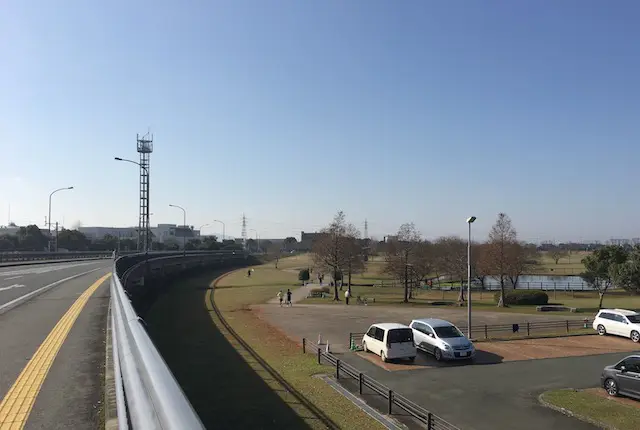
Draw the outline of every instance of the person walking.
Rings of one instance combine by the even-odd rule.
[[[345,292],[345,300],[347,306],[349,303],[350,293],[348,288]]]
[[[290,290],[291,289],[288,289],[286,294],[287,298],[287,302],[288,306],[292,306],[292,294]]]
[[[283,294],[281,289],[277,294],[278,300],[279,298],[279,304],[281,308],[283,304]]]

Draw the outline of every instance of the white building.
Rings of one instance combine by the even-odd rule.
[[[185,237],[187,241],[191,239],[200,238],[200,230],[196,230],[193,226],[181,226],[174,224],[159,224],[155,227],[151,227],[151,230],[154,236],[154,240],[158,242],[164,243],[168,240],[171,241],[175,240],[180,244]]]
[[[77,229],[89,239],[93,241],[94,240],[98,240],[103,238],[108,235],[122,239],[137,239],[137,227],[84,227],[82,226]]]

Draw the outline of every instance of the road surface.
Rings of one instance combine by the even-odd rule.
[[[110,260],[0,268],[0,430],[27,429],[40,429],[97,428],[100,418],[103,387],[106,317],[108,308]],[[21,303],[21,297],[32,296],[28,301]]]

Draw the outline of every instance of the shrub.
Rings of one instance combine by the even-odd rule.
[[[544,305],[548,304],[548,300],[549,298],[546,292],[539,290],[514,290],[505,291],[505,305]],[[500,291],[495,293],[494,298],[495,302],[498,303],[500,299]]]
[[[308,281],[310,278],[310,274],[309,269],[303,269],[299,271],[298,280],[303,281]]]
[[[330,288],[326,286],[319,288],[315,288],[311,289],[311,293],[330,293]]]

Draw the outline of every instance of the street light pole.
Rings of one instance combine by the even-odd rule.
[[[183,225],[186,230],[186,210],[182,207],[178,205],[169,204],[170,207],[172,207],[180,209],[183,211]],[[186,231],[183,237],[183,256],[187,257],[186,256]]]
[[[223,241],[225,240],[225,223],[223,221],[217,220],[212,220],[215,222],[221,223],[223,228],[222,242]]]
[[[48,226],[48,232],[49,238],[48,247],[50,253],[51,251],[51,212],[52,196],[56,193],[60,191],[67,190],[71,190],[75,187],[71,186],[69,187],[65,187],[57,189],[51,192],[49,197],[48,216],[47,222]]]
[[[467,336],[471,341],[472,323],[471,319],[472,317],[471,294],[471,225],[476,219],[475,215],[467,219],[468,229],[467,259],[467,324]]]

